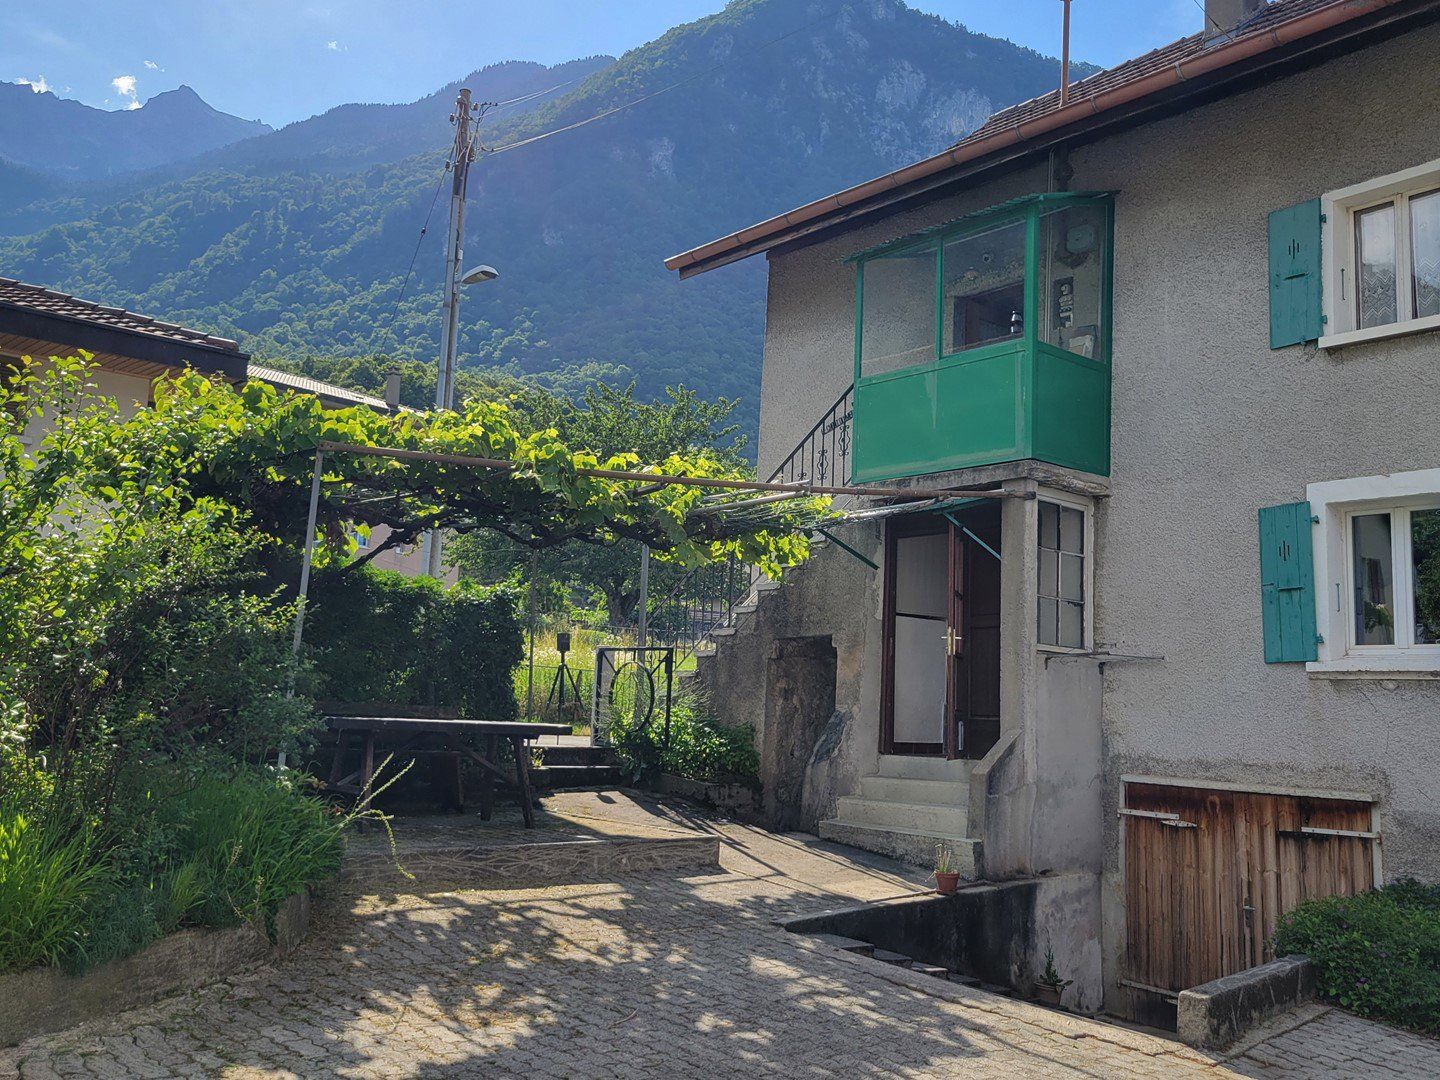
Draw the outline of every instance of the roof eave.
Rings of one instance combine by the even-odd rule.
[[[1360,31],[1362,18],[1386,13],[1398,17],[1433,5],[1433,0],[1336,0],[1332,4],[1264,30],[1217,45],[1185,61],[1160,70],[1112,90],[1074,99],[1066,106],[982,138],[961,143],[928,158],[812,202],[665,260],[665,267],[687,278],[747,257],[847,216],[864,213],[902,190],[911,195],[956,178],[952,173],[961,168],[969,176],[1019,156],[1040,151],[1100,117],[1191,82],[1197,94],[1211,85],[1205,76],[1219,76],[1267,53],[1349,24]]]

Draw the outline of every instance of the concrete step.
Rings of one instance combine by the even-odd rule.
[[[899,967],[910,968],[914,962],[912,958],[904,954],[883,949],[876,948],[871,954],[874,959]]]
[[[594,765],[611,766],[619,764],[619,760],[613,748],[600,746],[550,746],[539,744],[534,747],[538,751],[544,767],[571,765]]]
[[[879,757],[878,775],[897,778],[959,781],[968,779],[974,763],[966,759],[948,760],[942,757],[928,757],[904,755],[883,755]]]
[[[838,798],[836,812],[837,819],[851,823],[887,827],[902,827],[939,835],[963,837],[967,835],[967,808],[963,805],[938,805],[923,803],[878,800],[853,796]]]
[[[870,801],[891,802],[965,809],[969,807],[969,781],[929,780],[879,776],[861,777],[859,796]]]
[[[531,768],[530,774],[533,787],[540,791],[551,791],[563,788],[580,788],[591,787],[610,788],[619,786],[623,780],[622,770],[616,765],[546,765]]]
[[[914,962],[911,966],[911,970],[918,973],[945,980],[950,979],[950,973],[948,969],[940,966]]]
[[[818,833],[822,838],[902,860],[920,867],[933,868],[937,846],[943,845],[951,851],[955,867],[962,879],[971,880],[979,877],[982,847],[980,841],[906,828],[876,826],[835,819],[819,822]]]

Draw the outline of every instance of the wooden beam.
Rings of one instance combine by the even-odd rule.
[[[746,491],[791,492],[802,495],[853,495],[863,497],[921,500],[965,498],[1016,499],[1028,500],[1036,498],[1034,493],[991,489],[970,490],[904,487],[825,486],[800,483],[772,483],[715,477],[682,476],[645,472],[591,468],[576,468],[575,473],[582,476],[673,486],[711,487]],[[523,465],[511,460],[436,453],[398,448],[372,447],[321,440],[316,447],[326,453],[344,453],[441,464],[453,464],[497,471],[515,471]]]

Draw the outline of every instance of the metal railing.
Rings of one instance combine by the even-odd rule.
[[[682,659],[705,641],[716,630],[733,624],[737,609],[750,598],[760,574],[755,567],[732,558],[723,563],[702,567],[683,578],[651,612],[649,622],[651,638],[674,645]],[[853,383],[767,478],[767,482],[849,485],[852,481]],[[854,501],[844,496],[836,498],[835,503]]]
[[[802,438],[788,457],[770,475],[766,482],[785,482],[848,485],[852,482],[852,436],[854,388],[852,383],[820,420]]]

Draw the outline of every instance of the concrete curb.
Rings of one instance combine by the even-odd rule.
[[[1313,1002],[1317,995],[1317,977],[1313,966],[1306,956],[1296,955],[1279,959],[1181,992],[1177,1001],[1177,1033],[1182,1042],[1200,1049],[1217,1050],[1225,1048],[1259,1025],[1299,1005]]]

